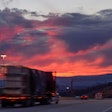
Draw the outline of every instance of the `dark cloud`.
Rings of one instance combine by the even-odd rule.
[[[19,10],[13,9],[11,10],[7,8],[4,9],[4,10],[0,12],[0,25],[7,26],[9,26],[14,27],[18,25],[19,26],[21,26],[25,28],[29,28],[33,27],[32,24],[33,23],[29,20],[25,19],[22,15],[22,11],[17,11]],[[24,14],[24,11],[23,12]]]
[[[47,42],[48,42],[48,37],[46,35],[48,34],[42,31],[30,29],[31,30],[27,30],[19,34],[15,37],[14,36],[15,42],[19,42],[17,44],[23,45],[21,47],[21,50],[18,51],[24,52],[26,56],[31,56],[37,54],[41,54],[48,53],[49,51],[49,46]],[[22,48],[23,46],[24,48],[23,50]],[[31,51],[29,50],[30,48],[31,50]]]
[[[4,31],[4,34],[1,33],[2,35],[3,40],[0,43],[0,50],[1,52],[5,52],[9,50],[10,51],[15,54],[21,54],[25,56],[25,57],[29,57],[38,54],[44,54],[49,52],[50,51],[48,43],[48,37],[46,32],[37,30],[33,25],[34,20],[28,20],[23,17],[23,13],[24,14],[29,12],[25,10],[12,9],[12,10],[7,8],[0,12],[0,26],[2,30],[4,26],[5,27],[3,31]],[[20,30],[15,28],[17,27],[15,26],[19,26],[20,28]],[[37,21],[36,22],[37,24]]]
[[[51,49],[51,43],[49,44],[50,37],[55,39],[54,45],[57,40],[63,42],[64,42],[66,52],[71,52],[75,54],[76,54],[81,51],[84,52],[93,48],[96,46],[100,46],[101,47],[103,46],[112,39],[112,10],[108,9],[109,10],[104,10],[99,12],[94,15],[89,15],[77,13],[69,13],[63,14],[63,15],[50,13],[49,15],[41,15],[43,17],[48,19],[46,20],[41,21],[37,20],[29,20],[24,17],[25,14],[30,14],[33,16],[39,17],[40,15],[39,15],[35,12],[29,12],[26,10],[21,10],[15,9],[9,10],[11,9],[6,9],[0,12],[0,27],[2,28],[3,26],[7,27],[8,26],[11,30],[3,37],[7,39],[6,40],[0,42],[0,51],[4,52],[9,50],[13,53],[17,54],[21,54],[25,56],[26,57],[31,57],[35,55],[39,54],[43,55],[49,53]],[[112,55],[112,48],[110,47],[106,49],[100,49],[95,52],[92,54],[89,52],[83,55],[79,55],[74,57],[67,57],[68,61],[70,62],[78,60],[86,60],[89,62],[95,61],[98,57],[103,57],[103,61],[98,65],[101,66],[110,66],[112,63],[111,59]],[[21,30],[22,28],[24,29],[19,32],[12,29],[17,26],[21,26]],[[52,58],[48,60],[44,63],[51,63],[57,59]],[[8,37],[5,36],[9,36],[10,39],[8,41]]]
[[[81,50],[85,50],[95,46],[96,45],[102,45],[104,44],[111,39],[112,39],[112,30],[111,32],[112,26],[112,10],[107,10],[99,12],[99,15],[87,15],[76,13],[71,13],[65,14],[61,16],[55,16],[54,18],[52,17],[44,22],[45,25],[45,23],[47,24],[59,26],[58,29],[59,31],[56,38],[60,39],[61,40],[65,41],[65,42],[68,46],[68,51],[75,52],[77,52]],[[105,13],[105,17],[103,16]]]
[[[71,26],[82,25],[80,26],[85,25],[87,25],[100,24],[102,21],[101,17],[97,15],[85,15],[87,14],[83,15],[85,14],[75,13],[65,13],[67,14],[60,15],[58,14],[53,16],[49,15],[48,16],[49,19],[45,21],[44,20],[44,24],[47,24],[61,26],[65,26],[70,27]]]
[[[12,0],[2,0],[0,1],[3,6],[6,7],[12,2],[14,1]]]
[[[64,33],[62,35],[58,35],[58,37],[56,38],[58,38],[65,41],[68,46],[69,44],[68,51],[74,52],[77,52],[81,50],[86,50],[96,45],[101,45],[105,43],[112,38],[112,34],[111,29],[107,29],[104,27],[103,29],[103,26],[100,30],[100,27],[98,30],[99,25],[98,27],[97,25],[95,29],[92,29],[87,26],[88,27],[84,27],[80,28],[80,31],[76,31],[74,28],[74,31],[69,31],[65,32],[64,30]]]
[[[99,53],[101,53],[102,58],[103,56],[103,61],[101,62],[99,66],[103,67],[110,66],[112,65],[112,47],[110,47],[110,48],[99,51]]]
[[[104,9],[106,10],[102,10],[97,13],[100,14],[104,16],[110,16],[108,17],[112,16],[112,9]]]
[[[87,54],[70,57],[68,57],[69,62],[78,61],[82,61],[86,60],[88,62],[86,63],[91,63],[91,66],[97,66],[92,63],[93,62],[98,58],[102,58],[102,61],[96,65],[102,67],[111,66],[112,64],[111,58],[112,56],[112,47],[101,49],[95,51],[92,48],[94,48],[96,46],[103,46],[107,43],[112,40],[112,10],[110,9],[106,9],[108,10],[103,10],[97,13],[95,14],[97,15],[87,15],[76,13],[68,13],[60,16],[60,15],[55,16],[45,21],[44,20],[44,24],[49,24],[52,26],[57,26],[57,29],[54,30],[54,32],[57,31],[57,33],[54,37],[60,40],[65,42],[68,47],[67,51],[70,52],[76,53],[80,51],[86,52],[88,50],[93,50],[93,51],[88,52]],[[109,44],[111,44],[110,42]]]
[[[48,38],[43,36],[42,35],[42,31],[41,34],[38,30],[38,32],[32,31],[32,32],[30,31],[28,35],[26,32],[18,35],[18,37],[16,34],[16,36],[12,38],[12,40],[5,41],[1,42],[0,47],[0,51],[4,52],[9,50],[13,53],[17,55],[18,54],[24,55],[26,57],[31,57],[37,54],[40,55],[48,53],[50,50],[50,45],[49,47],[47,40],[48,42]],[[39,35],[36,35],[37,34]]]
[[[10,44],[5,41],[1,41],[3,42],[0,42],[0,54],[2,54],[6,52],[6,51],[11,49],[12,47]]]
[[[16,55],[20,54],[25,57],[31,57],[37,54],[40,55],[42,55],[48,53],[50,50],[48,45],[46,41],[47,40],[42,39],[44,40],[38,39],[38,43],[37,40],[35,40],[36,42],[32,44],[28,43],[28,41],[23,40],[19,41],[17,39],[15,43],[15,41],[11,42],[13,41],[5,42],[2,44],[1,42],[0,45],[1,49],[0,47],[1,54],[6,52],[9,51],[13,54]]]

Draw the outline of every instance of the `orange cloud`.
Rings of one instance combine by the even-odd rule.
[[[48,41],[48,42],[50,45],[50,49],[49,53],[44,54],[38,54],[38,53],[33,56],[29,57],[28,58],[21,54],[17,54],[13,52],[13,49],[9,51],[9,50],[6,52],[7,56],[5,59],[5,63],[8,64],[17,64],[27,66],[29,67],[38,69],[47,71],[51,71],[56,72],[55,76],[67,76],[84,75],[94,75],[101,74],[105,73],[112,72],[112,66],[106,67],[101,67],[97,66],[102,62],[103,62],[103,57],[99,57],[95,58],[95,60],[91,62],[84,58],[81,58],[86,56],[84,55],[94,55],[90,53],[94,53],[91,51],[96,49],[92,48],[94,49],[90,49],[84,52],[82,51],[77,53],[73,53],[66,51],[67,47],[67,45],[62,41],[60,41],[55,38],[50,37]],[[97,53],[97,48],[96,51]],[[70,58],[72,57],[73,59]]]
[[[55,18],[49,18],[49,16],[48,15],[48,20],[42,22],[38,21],[31,20],[31,21],[25,19],[19,15],[20,19],[19,17],[17,20],[18,14],[14,14],[17,12],[11,14],[8,19],[11,23],[6,21],[7,25],[1,26],[0,27],[0,53],[4,53],[8,56],[5,59],[5,64],[13,64],[22,65],[42,70],[56,72],[55,76],[63,76],[86,75],[94,75],[106,73],[111,73],[112,71],[112,63],[111,59],[112,55],[112,42],[111,37],[112,33],[110,32],[111,26],[107,27],[110,24],[106,24],[106,20],[105,20],[102,26],[101,23],[104,20],[102,19],[100,23],[99,19],[100,24],[95,23],[95,18],[91,18],[94,16],[89,17],[84,15],[80,16],[76,14],[66,15],[66,14],[61,17],[62,16],[55,16]],[[2,64],[2,58],[0,61]],[[81,21],[79,24],[79,20]],[[4,16],[7,17],[7,15]],[[67,22],[64,21],[66,20]],[[90,20],[88,21],[85,20]],[[105,23],[106,27],[104,24]],[[104,29],[106,28],[107,30]],[[108,23],[108,19],[107,22]]]

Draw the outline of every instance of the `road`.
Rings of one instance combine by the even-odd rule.
[[[112,99],[95,100],[89,100],[91,99],[85,100],[77,100],[75,99],[71,100],[67,99],[65,100],[61,100],[59,104],[43,105],[36,104],[35,106],[31,107],[23,107],[25,108],[18,106],[13,107],[1,108],[0,106],[0,112],[112,112]]]

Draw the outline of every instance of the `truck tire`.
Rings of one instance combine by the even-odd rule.
[[[59,102],[60,101],[56,101],[55,104],[58,104]]]
[[[27,107],[31,106],[31,100],[27,100],[22,103],[22,107]]]
[[[59,103],[59,99],[56,99],[55,104],[58,104]]]
[[[13,107],[15,105],[12,103],[7,105]]]
[[[32,99],[30,103],[30,106],[34,106],[35,103],[33,99]]]
[[[48,98],[46,102],[47,104],[51,104],[51,98]]]
[[[1,107],[3,107],[3,108],[7,106],[8,105],[4,102],[1,102]]]
[[[41,106],[42,105],[46,104],[45,100],[43,98],[40,102]]]
[[[51,104],[51,98],[45,98],[41,100],[40,103],[42,105]]]

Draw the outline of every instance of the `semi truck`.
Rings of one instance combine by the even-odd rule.
[[[3,107],[10,106],[14,106],[16,104],[21,104],[23,106],[32,106],[36,103],[34,102],[39,102],[41,104],[50,104],[51,102],[55,102],[57,104],[59,102],[59,98],[57,93],[56,90],[56,80],[54,75],[53,77],[53,72],[44,71],[30,68],[29,67],[21,66],[15,65],[17,66],[12,65],[9,65],[5,66],[0,66],[0,74],[4,76],[4,85],[1,96],[0,95],[1,105]]]

